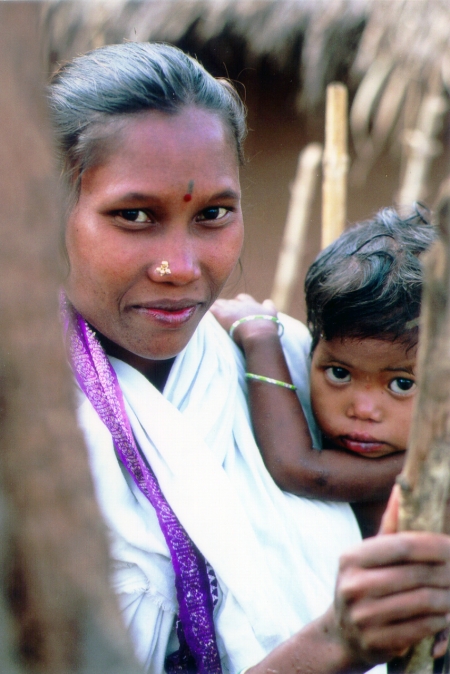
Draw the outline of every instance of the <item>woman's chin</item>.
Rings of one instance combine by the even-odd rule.
[[[147,368],[152,361],[159,362],[173,359],[187,346],[195,330],[196,325],[192,330],[185,330],[179,331],[170,330],[165,334],[149,337],[148,339],[130,340],[120,340],[120,343],[112,339],[102,336],[101,340],[106,351],[109,355],[124,361],[139,370],[143,368]]]

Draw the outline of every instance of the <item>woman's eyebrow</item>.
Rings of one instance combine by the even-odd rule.
[[[140,202],[148,200],[158,200],[159,198],[157,194],[146,193],[140,192],[130,192],[122,195],[119,195],[114,199],[119,202]]]
[[[128,192],[115,198],[115,201],[121,202],[128,202],[132,203],[139,202],[143,202],[147,200],[157,201],[161,201],[161,196],[155,193],[133,192]],[[215,200],[222,199],[239,201],[241,197],[240,193],[231,189],[227,189],[220,192],[211,194],[208,200]]]
[[[211,199],[226,199],[239,200],[241,196],[240,193],[230,189],[228,189],[223,191],[216,194],[212,195]]]

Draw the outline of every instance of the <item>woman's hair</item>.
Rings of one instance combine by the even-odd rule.
[[[430,224],[425,210],[416,206],[415,212],[403,220],[393,208],[386,208],[377,213],[375,217],[347,230],[318,256],[308,271],[305,282],[308,327],[312,335],[312,351],[320,339],[330,340],[334,338],[379,338],[393,341],[399,339],[409,347],[416,344],[418,337],[417,319],[420,312],[422,285],[422,267],[419,255],[428,248],[437,237],[436,229]]]
[[[106,46],[92,51],[71,61],[60,68],[52,79],[49,96],[50,108],[63,175],[72,198],[76,200],[79,195],[81,176],[85,170],[100,160],[109,143],[113,142],[113,131],[126,120],[126,116],[154,110],[174,115],[186,106],[195,105],[220,115],[230,131],[235,142],[239,162],[243,161],[243,141],[246,134],[245,108],[235,89],[227,80],[214,78],[195,60],[177,48],[166,44],[130,43]]]

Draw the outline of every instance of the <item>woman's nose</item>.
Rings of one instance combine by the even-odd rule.
[[[189,245],[182,247],[168,247],[164,252],[160,253],[161,259],[153,261],[149,266],[148,273],[151,280],[160,283],[170,283],[174,285],[186,285],[199,279],[201,275],[201,270],[200,263],[196,250]]]
[[[363,420],[374,421],[378,422],[382,420],[383,412],[379,397],[375,391],[366,388],[365,390],[355,391],[351,399],[348,404],[347,411],[347,416],[354,419]]]

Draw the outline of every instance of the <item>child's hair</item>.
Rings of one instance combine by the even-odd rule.
[[[330,340],[334,338],[378,338],[392,341],[401,340],[410,348],[417,343],[418,335],[417,319],[420,311],[422,284],[422,267],[419,257],[422,252],[428,249],[437,236],[436,230],[429,221],[427,211],[417,205],[413,214],[403,220],[393,208],[387,208],[378,212],[373,219],[361,223],[347,230],[334,242],[319,254],[307,273],[305,284],[308,326],[312,335],[312,352],[320,339]]]

